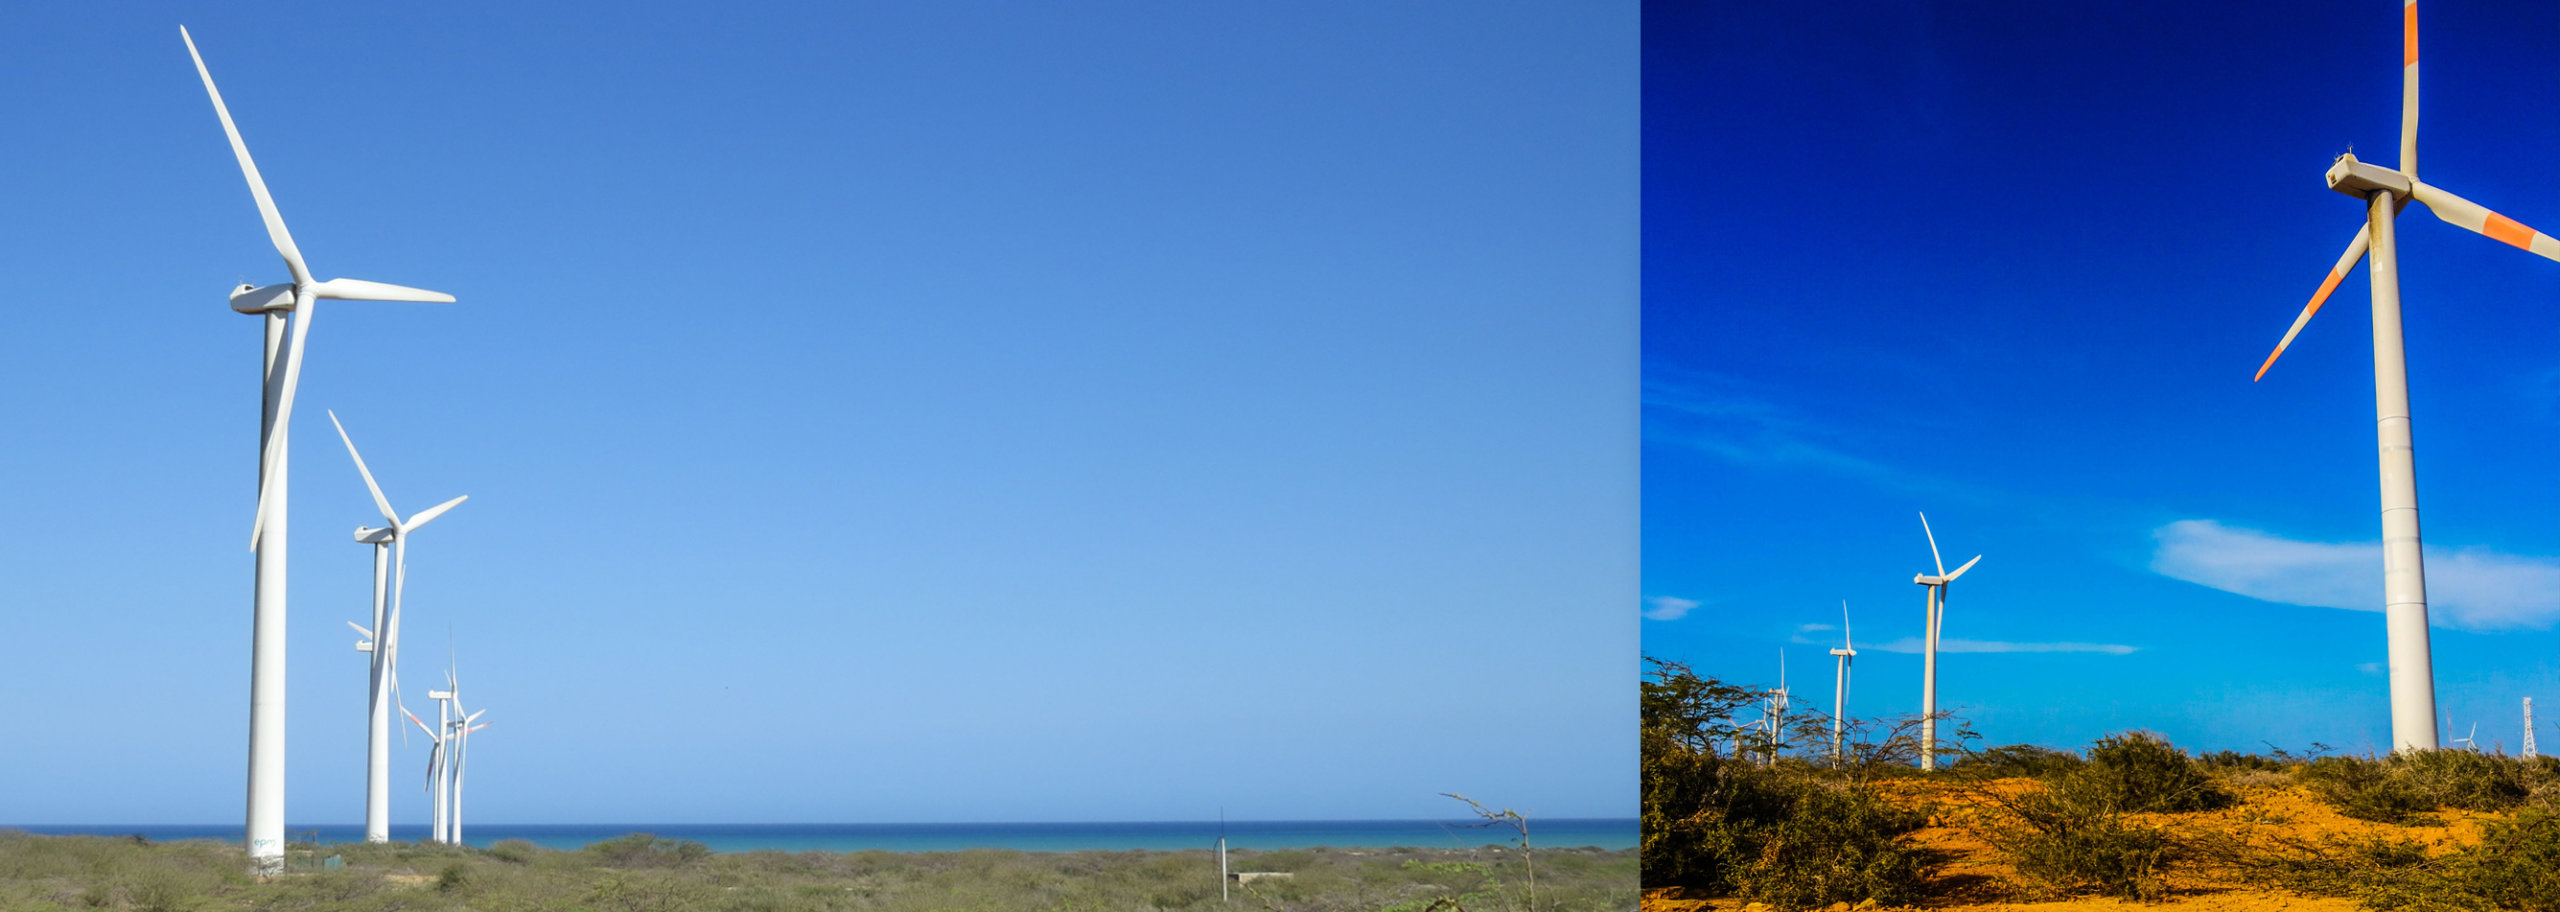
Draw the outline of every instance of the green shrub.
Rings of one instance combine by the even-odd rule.
[[[2112,896],[2145,901],[2160,899],[2167,892],[2162,873],[2173,844],[2162,829],[2130,823],[2115,806],[2093,796],[2048,790],[2000,801],[2025,824],[1995,836],[1995,846],[2020,874],[2056,893],[2093,891]]]
[[[2197,755],[2196,761],[2208,770],[2218,772],[2239,772],[2248,771],[2281,772],[2288,770],[2291,766],[2281,759],[2229,750],[2222,750]]]
[[[600,862],[609,866],[626,868],[669,867],[688,865],[702,861],[712,854],[706,845],[690,840],[660,838],[651,834],[636,833],[591,844],[583,850],[597,857]]]
[[[2394,773],[2407,779],[2415,790],[2434,804],[2474,811],[2500,811],[2520,806],[2531,792],[2526,765],[2514,759],[2466,750],[2407,751],[2393,758]]]
[[[1900,904],[1915,900],[1936,861],[1906,835],[1924,824],[1926,816],[1898,808],[1871,787],[1849,780],[1823,780],[1804,768],[1769,768],[1689,750],[1670,742],[1655,742],[1644,758],[1643,881],[1648,886],[1684,885],[1719,894],[1730,893],[1782,909],[1810,908],[1835,902]]]
[[[2089,749],[2087,763],[2049,778],[2049,785],[2071,803],[2099,810],[2130,812],[2184,812],[2209,810],[2230,805],[2235,800],[2194,760],[2156,735],[2138,731],[2101,738]]]
[[[545,850],[531,841],[522,839],[508,839],[498,841],[490,846],[486,853],[490,856],[506,862],[521,864],[529,862],[542,854]]]
[[[2336,756],[2318,758],[2296,771],[2296,777],[2320,799],[2349,817],[2383,823],[2406,824],[2436,807],[2407,777],[2395,774],[2389,761],[2368,758]]]
[[[2075,770],[2085,764],[2077,753],[2031,745],[2020,744],[1993,747],[1966,755],[1950,767],[1951,771],[1983,778],[2039,778]]]

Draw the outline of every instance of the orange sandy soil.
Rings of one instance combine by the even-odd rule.
[[[1910,908],[1982,910],[1986,912],[2078,912],[2085,910],[2226,910],[2236,912],[2358,912],[2362,907],[2352,899],[2294,894],[2285,891],[2217,882],[2191,864],[2167,872],[2172,894],[2162,903],[2142,903],[2111,898],[2077,897],[2037,900],[2035,892],[1995,855],[1983,834],[2001,824],[1999,812],[1958,784],[1901,779],[1879,783],[1898,803],[1933,807],[1931,825],[1912,834],[1921,845],[1947,855],[1928,892],[1934,897]],[[2384,836],[2421,842],[2436,854],[2478,842],[2482,821],[2495,815],[2441,809],[2442,826],[2395,826],[2346,818],[2299,787],[2289,786],[2237,789],[2243,801],[2230,808],[2211,812],[2134,815],[2134,821],[2189,836],[2228,836],[2262,847],[2278,837],[2317,842],[2326,837]],[[1702,912],[1766,908],[1728,897],[1692,896],[1674,887],[1645,891],[1641,912]],[[2041,787],[2032,779],[2010,779],[1990,783],[1987,787],[2010,795]]]

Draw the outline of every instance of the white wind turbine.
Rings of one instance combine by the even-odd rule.
[[[1843,718],[1845,710],[1845,694],[1848,688],[1851,661],[1856,654],[1850,630],[1847,602],[1843,601],[1843,625],[1844,647],[1828,650],[1837,660],[1835,680],[1835,704],[1832,723],[1834,756],[1835,765],[1843,760]]]
[[[1789,705],[1790,691],[1786,684],[1784,652],[1781,647],[1779,654],[1781,672],[1779,685],[1769,693],[1766,705],[1768,732],[1770,737],[1767,753],[1768,763],[1773,765],[1778,756],[1780,741],[1783,736],[1784,717]]]
[[[432,728],[403,707],[403,714],[427,734],[431,743],[427,772],[428,779],[425,789],[431,795],[431,842],[445,843],[447,801],[444,786],[448,742],[446,731],[450,726],[450,701],[452,694],[447,690],[430,690],[429,697],[439,702],[440,723]]]
[[[372,628],[350,623],[363,637],[356,649],[371,653],[368,710],[368,760],[366,784],[366,842],[388,842],[390,704],[397,685],[397,654],[403,592],[405,588],[405,549],[409,535],[467,499],[467,494],[429,508],[403,521],[387,500],[338,419],[331,411],[329,416],[347,448],[377,506],[390,526],[378,529],[359,527],[354,533],[355,541],[373,545],[374,569]],[[386,572],[394,574],[386,594]],[[387,567],[385,549],[391,553]]]
[[[1924,653],[1923,717],[1921,724],[1920,762],[1922,770],[1933,770],[1935,750],[1936,682],[1937,652],[1948,585],[1966,572],[1982,558],[1979,554],[1952,573],[1946,572],[1931,530],[1923,512],[1921,518],[1930,546],[1937,575],[1915,574],[1914,582],[1927,588],[1927,602]]]
[[[467,712],[460,701],[457,671],[449,666],[448,678],[452,696],[451,703],[455,717],[448,727],[448,739],[451,745],[449,766],[451,783],[447,796],[445,835],[447,843],[462,844],[462,795],[467,766],[468,743],[470,734],[488,726],[477,721],[486,710]]]
[[[290,418],[309,327],[319,299],[452,302],[452,296],[426,290],[353,279],[315,280],[292,239],[190,35],[182,25],[182,35],[250,189],[272,243],[291,274],[292,281],[262,287],[236,286],[229,298],[234,311],[264,316],[260,486],[251,542],[255,557],[252,681],[246,823],[248,851],[255,871],[264,874],[282,870],[284,821],[283,805],[285,668],[287,446]]]
[[[2342,154],[2324,176],[2330,189],[2366,200],[2366,222],[2256,375],[2262,377],[2361,257],[2371,252],[2372,316],[2384,558],[2384,580],[2394,751],[2436,748],[2435,706],[2396,252],[2395,215],[2413,198],[2444,221],[2550,259],[2560,260],[2559,241],[2417,178],[2418,67],[2416,2],[2403,2],[2404,58],[2399,170],[2388,169]]]

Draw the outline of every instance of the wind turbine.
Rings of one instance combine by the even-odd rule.
[[[429,736],[431,748],[427,772],[428,780],[424,790],[431,794],[431,842],[445,842],[446,807],[445,794],[443,788],[447,749],[446,729],[450,727],[449,701],[451,697],[450,691],[430,690],[429,697],[438,701],[440,709],[440,724],[432,728],[403,707],[401,712]]]
[[[1782,647],[1779,652],[1781,674],[1779,686],[1770,691],[1766,704],[1768,731],[1770,738],[1766,754],[1767,765],[1773,765],[1777,757],[1782,736],[1784,715],[1788,707],[1790,692],[1785,681],[1785,670],[1784,653]]]
[[[450,764],[451,783],[446,814],[446,841],[453,844],[462,844],[462,793],[467,767],[467,747],[470,734],[488,726],[476,720],[487,711],[467,712],[459,700],[458,670],[449,664],[448,675],[454,719],[448,726],[452,745]]]
[[[289,423],[308,332],[318,299],[452,302],[450,294],[354,279],[315,280],[292,239],[192,39],[182,25],[182,36],[242,171],[272,243],[291,274],[292,281],[260,287],[241,284],[229,294],[233,310],[264,317],[260,485],[251,541],[255,562],[251,713],[247,793],[247,844],[254,871],[265,875],[282,871],[284,839],[283,787],[284,773],[287,451]]]
[[[403,521],[389,503],[333,411],[328,413],[388,526],[380,529],[358,527],[354,540],[374,546],[373,627],[350,624],[365,638],[356,648],[371,653],[368,713],[368,760],[366,784],[366,842],[388,842],[389,762],[390,701],[397,684],[397,653],[402,591],[405,587],[405,551],[408,535],[467,499],[467,494],[431,507]],[[390,552],[390,566],[396,568],[386,604],[386,547]]]
[[[1850,631],[1847,603],[1843,600],[1843,623],[1844,647],[1829,650],[1829,654],[1836,656],[1837,664],[1835,680],[1835,706],[1833,716],[1833,744],[1835,765],[1843,760],[1843,717],[1845,709],[1845,696],[1848,686],[1851,662],[1856,653]]]
[[[1921,727],[1920,764],[1924,771],[1934,769],[1935,737],[1937,652],[1948,585],[1966,572],[1982,558],[1979,554],[1952,573],[1946,572],[1924,512],[1920,516],[1929,543],[1937,575],[1915,574],[1914,582],[1927,588],[1927,603],[1924,653],[1923,717]]]
[[[2435,708],[2396,251],[2395,215],[2413,199],[2446,222],[2553,260],[2560,260],[2560,241],[2418,179],[2416,143],[2419,74],[2416,1],[2403,3],[2404,51],[2400,168],[2394,171],[2342,154],[2324,176],[2330,189],[2366,200],[2366,221],[2257,374],[2261,379],[2361,257],[2371,252],[2372,317],[2384,556],[2384,582],[2394,751],[2436,748]]]
[[[2476,721],[2465,737],[2452,739],[2452,743],[2461,744],[2465,749],[2477,752],[2475,740],[2477,725]],[[2450,723],[2448,723],[2448,733],[2450,729]]]

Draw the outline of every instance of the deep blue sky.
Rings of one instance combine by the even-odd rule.
[[[369,554],[347,531],[380,521],[321,411],[336,410],[401,510],[472,495],[413,542],[404,670],[414,710],[455,642],[470,701],[494,723],[474,743],[468,814],[479,821],[979,821],[1418,817],[1462,813],[1443,790],[1549,817],[1633,815],[1635,628],[1616,607],[1636,597],[1638,14],[1632,3],[438,5],[408,7],[210,4],[14,7],[0,17],[0,111],[10,129],[6,266],[21,293],[0,376],[0,473],[14,481],[0,540],[9,592],[0,686],[12,717],[0,822],[239,821],[245,756],[258,324],[225,308],[229,286],[284,277],[177,33],[190,26],[314,271],[450,291],[458,305],[334,304],[316,322],[294,431],[289,819],[361,819],[363,662],[344,623],[366,615]],[[424,744],[412,738],[396,762],[395,820],[422,820]]]
[[[1942,649],[1941,696],[1994,741],[2079,746],[2107,732],[2146,727],[2201,749],[2387,745],[2368,274],[2359,267],[2262,383],[2249,379],[2360,225],[2361,207],[2319,176],[2339,152],[2395,164],[2400,83],[2400,4],[2347,4],[1646,4],[1644,43],[1644,650],[1732,680],[1773,684],[1782,647],[1799,700],[1830,708],[1834,625],[1848,599],[1861,648],[1850,714],[1876,717],[1918,710],[1920,657],[1889,650],[1921,633],[1926,509],[1950,564],[1986,554],[1954,591]],[[2516,746],[2520,697],[2560,713],[2560,266],[2446,224],[2414,206],[2401,219],[2403,286],[2440,705],[2484,745]],[[2435,2],[2422,7],[2421,176],[2546,232],[2560,225],[2560,11],[2547,4]]]

